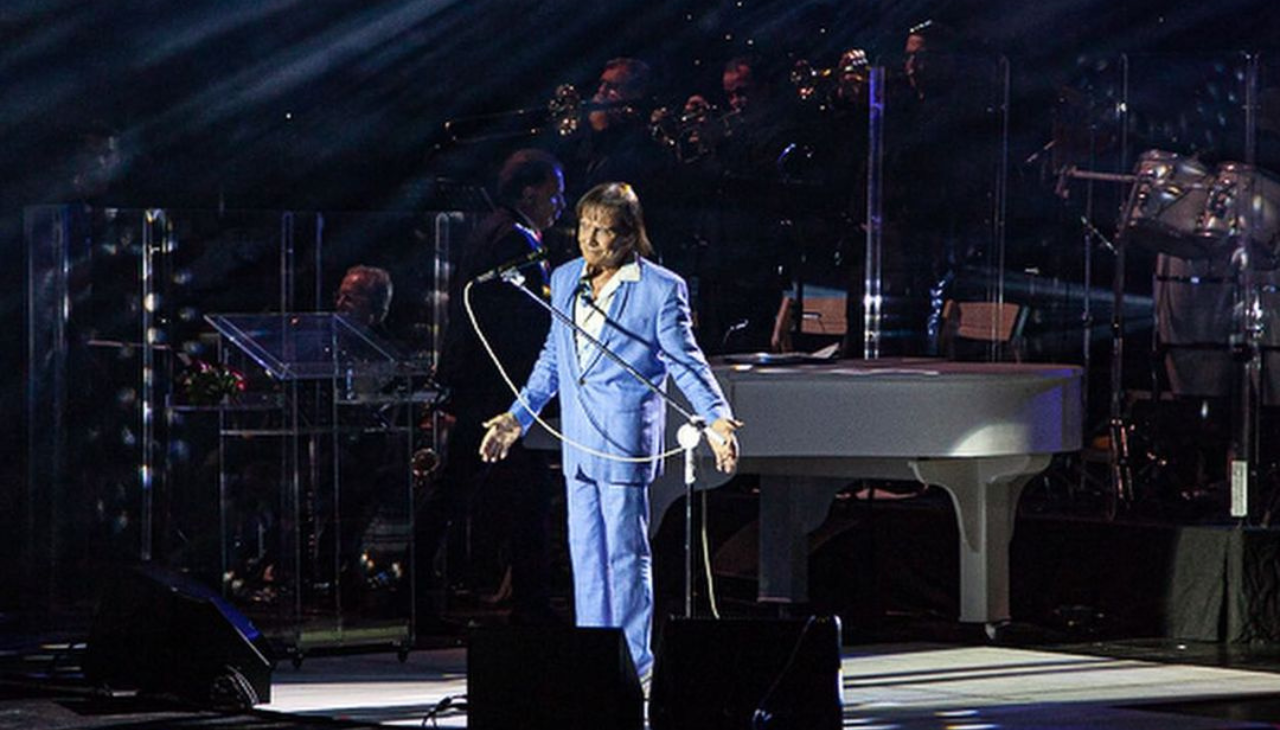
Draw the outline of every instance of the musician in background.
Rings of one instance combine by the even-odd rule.
[[[509,534],[513,607],[510,622],[520,624],[545,624],[557,622],[549,601],[550,568],[548,526],[552,484],[544,454],[519,448],[502,464],[482,464],[478,456],[484,420],[510,403],[511,392],[477,337],[463,305],[462,288],[474,278],[509,261],[543,251],[542,232],[553,225],[564,209],[564,175],[561,163],[546,151],[527,149],[511,154],[498,174],[498,208],[480,223],[466,245],[452,285],[448,321],[437,377],[451,392],[446,408],[456,420],[449,434],[448,454],[441,477],[418,515],[418,581],[421,590],[449,523],[464,515],[476,494],[484,490],[502,524],[496,534]],[[549,315],[513,286],[499,280],[473,286],[471,299],[477,321],[510,377],[518,384],[528,377],[549,328]],[[547,296],[549,266],[544,263],[527,268],[525,287],[539,296]]]
[[[773,349],[811,351],[837,343],[850,357],[863,353],[862,305],[865,274],[866,163],[869,139],[868,65],[864,50],[851,47],[832,60],[829,68],[813,68],[807,60],[797,62],[792,72],[797,121],[792,150],[783,158],[780,173],[793,192],[791,200],[801,202],[791,212],[789,260],[795,286],[779,314]],[[804,311],[815,317],[810,333],[803,332],[799,299],[805,301]],[[845,311],[839,311],[842,298]]]
[[[778,92],[776,80],[777,71],[760,56],[750,55],[735,57],[726,62],[722,75],[722,87],[726,107],[731,114],[722,125],[725,129],[718,155],[731,174],[746,175],[759,175],[772,171],[777,158],[791,139],[786,138],[790,123],[786,101]]]
[[[952,92],[950,87],[952,65],[940,55],[952,52],[953,35],[947,27],[932,21],[925,21],[909,29],[904,45],[903,78],[917,100],[921,101]]]
[[[888,344],[889,353],[899,355],[936,354],[943,307],[960,269],[975,253],[989,230],[992,184],[986,139],[999,139],[999,130],[988,128],[992,116],[986,113],[983,80],[974,73],[964,73],[952,30],[936,22],[926,21],[908,30],[901,72],[890,77],[887,92],[884,208],[885,224],[884,292],[887,317],[904,322],[907,340]]]
[[[699,238],[702,242],[698,282],[699,339],[708,353],[768,351],[787,276],[781,221],[788,216],[786,192],[782,188],[777,162],[791,140],[784,104],[774,97],[766,66],[758,57],[741,56],[727,61],[721,78],[728,118],[721,121],[714,155],[701,162],[701,173],[717,197],[699,218]]]
[[[390,272],[381,268],[356,264],[347,270],[335,295],[334,311],[347,317],[351,321],[366,328],[370,333],[390,344],[396,341],[385,325],[394,293],[394,289]],[[375,376],[371,377],[357,377],[350,382],[356,394],[368,396],[380,393],[388,383],[385,377]]]
[[[360,402],[380,402],[384,406],[368,431],[363,428],[345,429],[338,442],[341,468],[336,511],[326,495],[319,502],[318,536],[314,556],[317,581],[325,581],[325,563],[336,552],[344,611],[366,608],[377,592],[363,556],[371,526],[382,507],[395,499],[390,496],[403,486],[403,456],[396,439],[389,441],[379,431],[383,423],[398,421],[388,399],[389,381],[384,375],[357,375],[346,379],[345,398]],[[391,274],[383,268],[356,264],[347,269],[335,294],[334,311],[389,343],[394,341],[384,326],[394,293]]]
[[[750,107],[752,99],[756,98],[760,90],[760,80],[755,69],[757,62],[753,57],[742,56],[732,59],[726,63],[722,76],[722,86],[728,108],[735,113],[741,114]],[[758,100],[756,106],[760,105]]]
[[[648,131],[649,107],[653,73],[648,64],[636,58],[618,57],[607,62],[600,75],[595,93],[590,100],[590,104],[606,106],[590,110],[587,119],[587,128],[582,134],[569,138],[559,156],[566,161],[574,198],[597,184],[611,180],[629,180],[642,193],[656,187],[654,183],[665,163],[665,156],[652,139]]]
[[[394,290],[390,274],[384,268],[356,265],[347,270],[340,285],[335,298],[335,311],[347,315],[353,320],[379,333],[388,314]]]

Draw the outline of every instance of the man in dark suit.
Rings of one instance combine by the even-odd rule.
[[[556,620],[549,603],[549,507],[552,488],[544,454],[522,449],[504,464],[483,464],[478,457],[483,420],[508,405],[513,394],[476,334],[464,304],[464,291],[469,281],[511,260],[543,251],[542,232],[552,226],[565,207],[563,168],[554,156],[539,150],[520,150],[507,159],[499,175],[497,193],[498,207],[480,223],[466,245],[452,285],[448,321],[437,376],[451,393],[446,409],[456,419],[450,431],[447,458],[440,478],[419,512],[418,524],[418,583],[422,586],[449,524],[466,512],[476,494],[484,490],[495,506],[501,534],[509,535],[513,608],[510,619],[513,623],[542,624]],[[515,287],[497,280],[473,285],[469,293],[472,312],[499,362],[513,382],[522,382],[531,371],[549,328],[549,315]],[[545,299],[549,265],[526,268],[524,287]]]

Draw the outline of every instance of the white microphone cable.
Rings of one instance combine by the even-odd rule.
[[[558,440],[587,454],[623,463],[645,463],[664,460],[671,456],[681,453],[683,449],[677,448],[655,455],[638,457],[624,456],[603,452],[569,438],[546,422],[530,405],[524,398],[510,377],[482,330],[475,315],[470,299],[470,293],[473,282],[468,282],[463,291],[463,303],[472,327],[485,350],[498,370],[500,375],[519,403],[533,416],[534,420]]]

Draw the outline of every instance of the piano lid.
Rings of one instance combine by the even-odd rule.
[[[825,365],[789,366],[715,365],[736,417],[748,424],[738,433],[744,458],[935,457],[991,456],[1064,452],[1079,449],[1082,441],[1081,388],[1082,370],[1077,366],[1003,363],[961,363],[933,360],[844,361]]]

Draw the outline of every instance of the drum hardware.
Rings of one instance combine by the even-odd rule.
[[[1132,184],[1113,243],[1100,234],[1085,215],[1083,221],[1090,240],[1094,238],[1105,243],[1114,255],[1112,291],[1110,386],[1108,417],[1108,462],[1111,486],[1118,501],[1131,505],[1134,497],[1132,464],[1129,445],[1132,428],[1124,419],[1124,404],[1125,394],[1123,386],[1124,314],[1126,247],[1135,230],[1131,222],[1136,210],[1144,210],[1150,197],[1150,181],[1168,179],[1180,158],[1176,155],[1152,150],[1142,155],[1132,175],[1082,170],[1070,165],[1061,171],[1056,192],[1064,199],[1069,197],[1066,181],[1073,179]]]
[[[1233,372],[1238,374],[1231,468],[1231,516],[1242,519],[1260,516],[1258,488],[1262,481],[1259,473],[1262,457],[1260,438],[1262,405],[1265,401],[1267,330],[1275,315],[1262,301],[1268,286],[1274,284],[1274,271],[1280,263],[1280,210],[1280,180],[1253,166],[1234,162],[1219,164],[1200,201],[1192,236],[1206,251],[1229,257],[1229,268],[1235,277],[1229,344],[1238,366]]]
[[[1114,243],[1108,242],[1085,217],[1082,221],[1091,241],[1094,237],[1112,250],[1116,258],[1113,289],[1111,385],[1108,425],[1110,434],[1109,459],[1112,483],[1118,498],[1127,502],[1133,499],[1131,456],[1132,427],[1124,418],[1122,371],[1124,339],[1123,292],[1126,247],[1129,241],[1145,249],[1188,263],[1230,260],[1230,276],[1187,276],[1188,284],[1230,281],[1236,292],[1228,347],[1241,367],[1235,459],[1232,466],[1232,516],[1244,518],[1249,514],[1249,485],[1258,461],[1259,407],[1263,391],[1263,339],[1270,314],[1260,300],[1267,283],[1260,276],[1264,270],[1280,267],[1280,181],[1248,165],[1226,162],[1211,170],[1195,158],[1159,150],[1144,151],[1131,175],[1086,171],[1070,166],[1060,171],[1056,194],[1068,198],[1067,183],[1071,178],[1133,184],[1121,212]]]
[[[1210,257],[1218,247],[1221,237],[1203,230],[1203,218],[1210,189],[1216,184],[1214,173],[1197,159],[1157,150],[1144,152],[1138,163],[1138,179],[1132,192],[1134,199],[1133,205],[1127,209],[1123,224],[1132,234],[1136,244],[1149,250],[1185,259],[1200,259]]]
[[[1125,183],[1135,182],[1139,177],[1134,174],[1106,173],[1079,169],[1075,164],[1062,168],[1059,174],[1058,184],[1054,193],[1065,200],[1070,198],[1070,191],[1066,184],[1069,179],[1077,179]]]
[[[1238,248],[1249,260],[1239,262],[1242,268],[1273,270],[1280,266],[1280,180],[1259,169],[1238,163],[1228,162],[1219,165],[1203,205],[1203,211],[1197,221],[1196,236],[1212,246],[1224,240],[1246,244]]]
[[[1074,166],[1067,167],[1060,173],[1057,191],[1060,197],[1069,198],[1066,179],[1080,179],[1133,184],[1129,200],[1124,209],[1121,224],[1121,231],[1130,235],[1135,244],[1145,249],[1188,259],[1205,258],[1213,252],[1222,236],[1203,227],[1205,203],[1216,183],[1214,174],[1196,159],[1157,150],[1150,150],[1142,154],[1133,174],[1104,173],[1081,170]],[[1229,198],[1226,192],[1218,198]]]
[[[1252,492],[1273,489],[1276,483],[1265,475],[1272,449],[1255,437],[1265,432],[1260,426],[1264,406],[1275,406],[1280,388],[1280,369],[1275,366],[1280,341],[1275,330],[1279,271],[1250,271],[1240,267],[1242,247],[1232,243],[1211,260],[1185,260],[1166,256],[1157,261],[1156,298],[1157,367],[1167,376],[1169,391],[1176,398],[1218,399],[1231,405],[1227,409],[1232,439],[1230,451],[1223,445],[1220,455],[1230,454],[1238,465],[1232,508],[1232,516],[1270,521],[1270,508]],[[1271,494],[1272,505],[1280,494]]]
[[[1100,242],[1108,251],[1116,252],[1116,245],[1109,238],[1093,225],[1088,216],[1082,215],[1078,218],[1087,233],[1091,238]]]
[[[1248,265],[1248,255],[1232,257],[1237,266],[1240,279],[1233,313],[1236,326],[1229,339],[1231,349],[1241,363],[1242,376],[1238,393],[1238,418],[1233,425],[1233,446],[1235,450],[1230,462],[1231,501],[1230,516],[1245,519],[1251,514],[1251,503],[1258,501],[1253,488],[1259,481],[1257,470],[1261,460],[1259,441],[1264,368],[1264,350],[1262,342],[1265,326],[1265,316],[1260,299],[1261,292],[1252,266]]]
[[[1197,159],[1159,150],[1148,150],[1140,155],[1134,169],[1134,181],[1119,222],[1117,238],[1122,242],[1130,241],[1152,252],[1190,261],[1210,258],[1221,243],[1214,236],[1205,236],[1202,227],[1205,204],[1215,180],[1213,172]],[[1109,417],[1113,430],[1124,428],[1122,368],[1123,346],[1123,250],[1117,254],[1119,272],[1113,284],[1113,357],[1111,365],[1111,407]],[[1130,453],[1124,441],[1112,451],[1112,465],[1117,479],[1132,480]],[[1133,481],[1119,481],[1120,494],[1129,500],[1133,498]]]
[[[1110,485],[1118,502],[1131,503],[1133,499],[1132,476],[1129,445],[1132,427],[1123,419],[1124,393],[1121,380],[1123,359],[1124,323],[1123,315],[1126,248],[1129,233],[1124,221],[1136,203],[1139,174],[1119,174],[1082,170],[1074,166],[1067,166],[1060,173],[1055,193],[1064,200],[1069,199],[1068,181],[1074,179],[1118,183],[1134,183],[1121,217],[1121,223],[1113,240],[1109,240],[1092,223],[1088,214],[1080,218],[1086,232],[1086,246],[1091,246],[1093,240],[1098,240],[1113,253],[1115,261],[1112,284],[1112,314],[1110,327],[1112,342],[1108,420],[1108,465],[1110,476]],[[1086,330],[1086,365],[1088,358],[1088,344],[1090,333]],[[1090,296],[1086,289],[1085,297]]]

